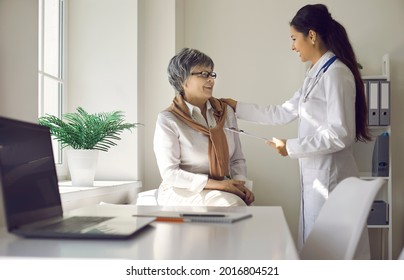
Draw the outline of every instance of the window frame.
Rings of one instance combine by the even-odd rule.
[[[58,118],[62,116],[66,109],[67,89],[67,53],[67,4],[68,0],[57,0],[59,5],[58,26],[58,77],[46,72],[45,67],[45,61],[46,57],[45,50],[45,29],[46,19],[45,10],[45,2],[48,0],[38,0],[38,26],[39,30],[38,35],[38,117],[45,115],[45,79],[49,79],[58,83],[57,95],[57,104],[55,106]],[[55,161],[58,177],[60,179],[66,179],[68,174],[67,164],[65,160],[65,154],[58,141],[52,139],[53,147],[57,147],[57,151],[55,151]]]

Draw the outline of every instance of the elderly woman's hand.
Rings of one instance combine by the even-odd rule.
[[[244,200],[247,205],[251,204],[255,199],[255,197],[252,191],[245,187],[245,181],[239,180],[223,180],[221,181],[209,179],[208,183],[205,189],[214,189],[229,192],[234,194],[238,196],[242,199]]]
[[[244,200],[247,205],[249,205],[255,201],[255,197],[253,192],[247,188],[245,188],[245,196]]]

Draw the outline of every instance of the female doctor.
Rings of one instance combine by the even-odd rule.
[[[332,18],[326,6],[319,4],[305,6],[299,10],[290,23],[292,50],[298,53],[302,62],[310,61],[311,65],[302,86],[289,100],[280,105],[272,106],[263,106],[233,101],[232,106],[236,108],[237,118],[254,122],[275,125],[285,124],[298,119],[298,137],[294,139],[274,139],[266,143],[274,148],[283,156],[299,159],[301,182],[301,209],[299,223],[299,238],[298,246],[301,248],[311,229],[322,206],[330,193],[342,179],[352,176],[358,176],[358,170],[352,152],[352,144],[356,141],[366,141],[371,139],[369,133],[367,125],[367,111],[363,85],[354,52],[344,27]]]

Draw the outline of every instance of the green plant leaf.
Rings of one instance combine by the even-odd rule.
[[[90,114],[81,107],[78,107],[75,112],[64,114],[61,119],[55,116],[48,114],[39,118],[39,124],[49,127],[51,135],[60,142],[63,148],[69,146],[75,149],[95,149],[103,151],[107,151],[113,146],[117,146],[116,142],[122,139],[118,136],[126,130],[132,131],[132,129],[144,125],[140,123],[125,123],[125,114],[121,111],[105,112],[93,114]]]

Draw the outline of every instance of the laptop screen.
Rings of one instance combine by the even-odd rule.
[[[50,133],[48,128],[37,124],[29,123],[0,117],[0,184],[3,194],[3,201],[7,225],[9,230],[22,225],[33,222],[52,217],[59,217],[63,215],[53,154]]]

